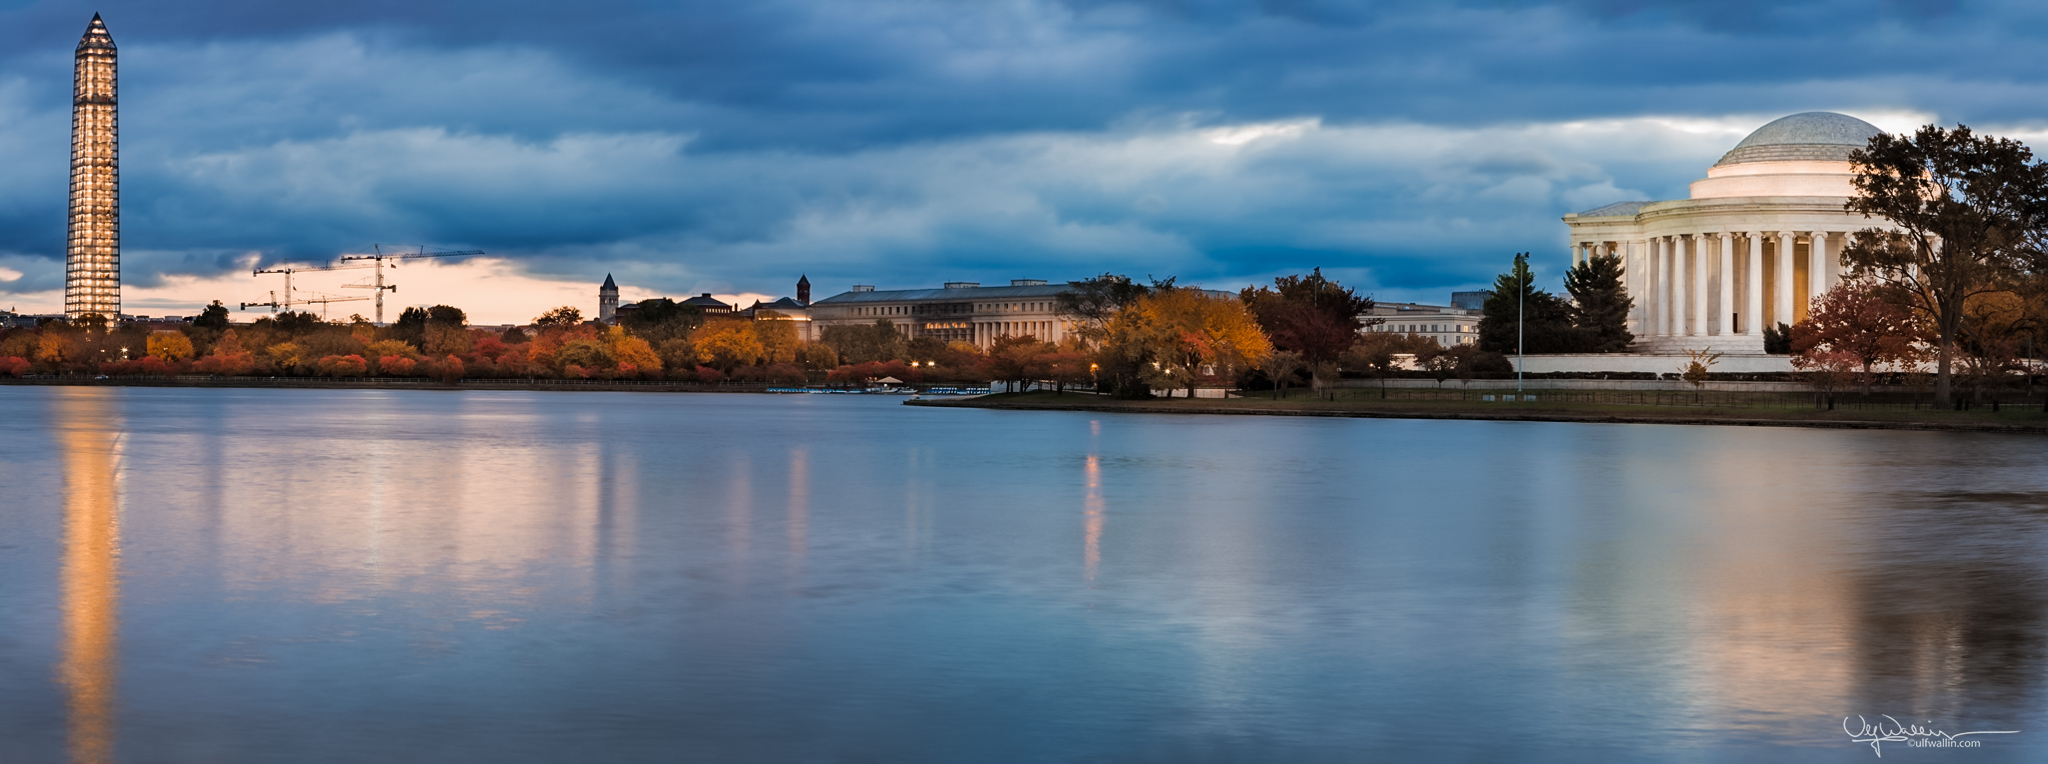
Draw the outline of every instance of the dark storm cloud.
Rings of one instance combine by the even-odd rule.
[[[798,270],[818,281],[921,285],[951,278],[1074,277],[1107,269],[1233,284],[1316,265],[1406,297],[1484,284],[1508,253],[1559,249],[1561,214],[1627,198],[1673,198],[1746,129],[1781,114],[1814,109],[1929,117],[2023,130],[2039,124],[2046,88],[2035,59],[2048,14],[2032,4],[1679,2],[1125,2],[279,3],[237,1],[0,4],[0,161],[13,170],[0,190],[0,267],[24,273],[0,292],[45,289],[60,276],[70,48],[93,11],[102,11],[122,48],[125,245],[131,280],[241,268],[248,257],[320,259],[379,241],[424,241],[504,252],[540,275],[590,279],[612,270],[667,292],[713,288],[776,291]]]

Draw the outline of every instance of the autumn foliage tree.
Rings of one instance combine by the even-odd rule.
[[[1238,369],[1255,368],[1269,356],[1273,348],[1254,317],[1239,300],[1194,288],[1177,286],[1155,289],[1115,314],[1105,329],[1104,353],[1123,360],[1136,362],[1144,384],[1185,388],[1191,398],[1204,376],[1232,377]]]
[[[1868,280],[1852,280],[1840,284],[1812,301],[1807,319],[1791,328],[1791,347],[1794,365],[1816,368],[1840,364],[1842,354],[1853,361],[1867,389],[1876,368],[1886,365],[1916,363],[1921,355],[1917,345],[1923,334],[1912,313],[1883,294],[1883,288]]]
[[[1851,274],[1887,287],[1884,293],[1923,318],[1930,327],[1936,356],[1935,405],[1946,406],[1952,402],[1952,359],[1965,324],[1967,303],[1975,296],[2006,290],[2019,279],[2037,253],[2033,242],[2041,236],[2048,213],[2048,167],[2034,160],[2030,150],[2018,141],[1978,135],[1960,124],[1952,131],[1928,124],[1910,136],[1880,133],[1853,154],[1855,195],[1846,203],[1846,211],[1885,221],[1889,227],[1870,227],[1855,233],[1841,255]]]
[[[1360,339],[1360,330],[1369,323],[1365,317],[1375,305],[1370,298],[1358,296],[1353,290],[1323,276],[1318,268],[1306,276],[1292,275],[1275,278],[1273,287],[1245,288],[1240,295],[1243,304],[1253,315],[1275,349],[1298,353],[1311,370],[1334,369],[1334,362]],[[1316,376],[1319,382],[1328,372],[1319,370]]]

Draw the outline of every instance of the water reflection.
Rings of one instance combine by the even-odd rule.
[[[808,547],[810,501],[809,456],[808,450],[803,448],[793,448],[789,450],[788,499],[788,535],[790,562],[789,567],[793,584],[799,580],[802,572],[802,563]]]
[[[122,423],[117,404],[108,390],[64,387],[55,407],[64,425],[59,436],[65,478],[64,545],[62,572],[63,649],[59,677],[67,692],[70,752],[74,762],[112,762],[115,740],[119,598],[119,472]]]
[[[1853,580],[1859,648],[1853,662],[1859,695],[1914,698],[1910,714],[1939,718],[1980,718],[2034,702],[2048,649],[2048,597],[2034,537],[2048,506],[2048,492],[1949,492],[1902,493],[1892,508],[1899,523],[1871,539],[1871,555],[1884,563]]]
[[[0,608],[0,688],[25,664],[40,695],[0,691],[0,742],[50,732],[31,760],[59,759],[66,712],[74,758],[96,762],[125,751],[185,746],[215,761],[382,760],[434,749],[468,761],[553,761],[605,749],[608,760],[879,761],[1417,761],[1870,760],[1870,748],[1838,743],[1840,715],[1888,713],[1968,727],[2048,734],[2039,684],[2048,667],[2048,476],[2036,468],[2048,440],[1945,444],[1961,461],[1918,468],[1936,450],[1919,434],[1478,423],[1313,421],[909,410],[884,400],[762,397],[415,393],[34,390],[0,387],[0,403],[48,413],[41,441],[0,439],[0,481],[33,500],[0,507],[0,601],[32,606]],[[390,735],[313,738],[306,729],[390,730]],[[120,599],[120,702],[115,703],[116,594]],[[1107,497],[1118,497],[1118,535],[1107,537]],[[744,433],[715,441],[677,436],[699,431]]]
[[[1100,457],[1094,453],[1086,457],[1084,472],[1085,495],[1084,500],[1084,567],[1086,580],[1092,583],[1095,579],[1100,560],[1100,544],[1103,522],[1104,504],[1102,495]]]

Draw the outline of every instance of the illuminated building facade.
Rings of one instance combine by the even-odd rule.
[[[114,321],[120,314],[119,250],[120,246],[116,46],[101,18],[96,13],[75,51],[70,197],[67,245],[65,312],[70,319],[93,313]]]

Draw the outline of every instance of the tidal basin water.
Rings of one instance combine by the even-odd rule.
[[[0,760],[11,762],[588,761],[835,762],[1876,761],[1876,750],[1843,732],[1843,717],[1886,715],[1950,732],[2006,731],[1967,751],[1882,743],[1883,761],[2039,761],[2048,756],[2048,438],[1754,428],[1035,413],[918,409],[885,397],[2,387],[0,407]]]

